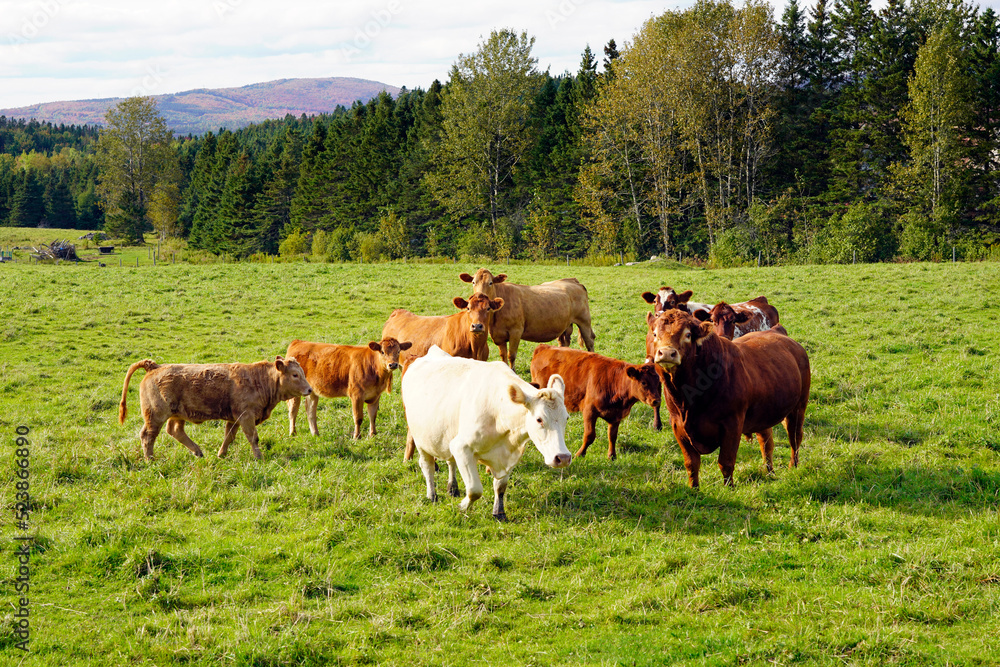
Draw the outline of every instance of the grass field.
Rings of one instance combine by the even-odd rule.
[[[116,409],[126,368],[146,356],[161,362],[253,361],[281,354],[293,338],[359,344],[375,338],[396,306],[427,314],[452,313],[451,297],[469,294],[456,275],[476,265],[168,265],[135,267],[0,265],[0,439],[4,444],[0,657],[1,665],[297,664],[724,665],[1000,665],[995,636],[1000,599],[1000,407],[997,366],[1000,272],[995,264],[868,265],[703,271],[662,264],[607,268],[540,266],[491,267],[527,284],[574,274],[588,287],[599,352],[633,361],[642,360],[646,306],[638,294],[665,284],[694,290],[694,299],[739,301],[764,293],[780,311],[783,325],[810,353],[814,379],[799,469],[788,470],[787,436],[776,428],[775,475],[766,475],[756,446],[741,446],[733,490],[724,487],[712,454],[703,461],[701,491],[688,490],[680,451],[671,434],[651,430],[652,410],[638,405],[620,431],[618,461],[605,459],[603,422],[591,453],[562,472],[548,469],[532,446],[511,476],[505,525],[492,520],[490,491],[463,516],[439,479],[440,503],[427,504],[417,463],[401,461],[405,427],[397,391],[382,399],[378,436],[352,443],[347,399],[320,401],[320,436],[287,436],[287,413],[281,405],[260,429],[265,458],[255,462],[241,434],[225,459],[198,459],[163,433],[151,464],[140,457],[137,375],[130,390],[128,421],[119,427]],[[15,427],[29,426],[32,507],[31,640],[27,656],[16,648]],[[222,442],[221,426],[209,423],[187,429],[208,454]],[[572,452],[582,436],[582,419],[572,414],[566,437]],[[526,377],[533,344],[524,344],[518,370]]]

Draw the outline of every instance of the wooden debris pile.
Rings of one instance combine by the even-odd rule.
[[[76,253],[75,245],[67,241],[55,240],[48,244],[42,244],[37,247],[32,247],[32,255],[37,260],[66,260],[75,261],[79,259]]]

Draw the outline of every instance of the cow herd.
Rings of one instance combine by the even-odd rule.
[[[701,456],[719,450],[718,464],[726,484],[731,486],[739,441],[756,434],[768,472],[773,472],[773,426],[783,422],[790,438],[790,467],[797,466],[810,383],[809,356],[778,322],[778,311],[762,296],[739,304],[690,302],[692,291],[678,293],[668,286],[641,296],[654,310],[647,314],[646,360],[636,365],[595,353],[587,289],[573,277],[530,286],[508,282],[505,275],[481,269],[473,276],[463,272],[460,279],[473,285],[473,295],[452,300],[458,311],[447,316],[420,316],[399,308],[391,313],[379,340],[360,347],[293,340],[284,357],[252,364],[158,364],[148,359],[132,364],[125,375],[118,420],[124,424],[129,380],[138,368],[147,371],[138,389],[144,423],[139,435],[145,457],[152,458],[154,441],[162,428],[200,458],[202,451],[184,431],[184,422],[225,421],[225,436],[218,455],[224,457],[239,428],[243,430],[257,459],[261,458],[256,429],[280,402],[287,402],[290,434],[295,435],[298,410],[304,400],[311,434],[318,435],[316,411],[319,397],[349,397],[354,420],[353,438],[359,438],[366,404],[371,435],[375,435],[380,395],[391,391],[394,370],[402,370],[401,395],[407,425],[406,460],[419,451],[419,464],[427,482],[427,499],[437,500],[434,476],[438,459],[448,462],[448,493],[459,497],[458,474],[464,482],[463,512],[484,493],[477,466],[483,464],[494,478],[494,517],[505,520],[504,499],[510,473],[530,440],[552,468],[563,468],[573,459],[564,442],[568,411],[583,413],[584,435],[576,456],[584,456],[595,438],[598,417],[608,423],[608,458],[615,459],[619,425],[638,401],[654,407],[654,428],[661,429],[660,406],[666,404],[692,487],[698,487]],[[530,364],[530,384],[513,372],[520,340],[542,343],[558,340],[559,346],[537,345]],[[498,346],[502,361],[487,363],[489,338]],[[575,324],[583,351],[568,348]]]

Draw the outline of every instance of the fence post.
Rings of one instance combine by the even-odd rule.
[[[568,253],[566,257],[567,267],[571,266],[570,265],[570,257]]]
[[[953,255],[952,260],[954,264],[956,261],[956,249],[954,245],[952,249],[953,250],[952,255]]]
[[[852,250],[852,263],[855,264],[856,264],[856,249]]]

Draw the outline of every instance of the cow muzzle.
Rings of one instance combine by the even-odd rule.
[[[670,347],[662,347],[657,350],[654,356],[654,362],[669,370],[681,364],[681,357],[680,353],[676,348]]]
[[[478,334],[485,333],[485,326],[480,323],[473,323],[470,328],[471,332]]]
[[[568,453],[563,454],[557,454],[549,465],[554,468],[561,468],[569,466],[572,460],[572,455]]]
[[[388,364],[387,365],[387,366],[390,371],[398,369],[400,366],[400,364],[396,362],[392,362]]]

